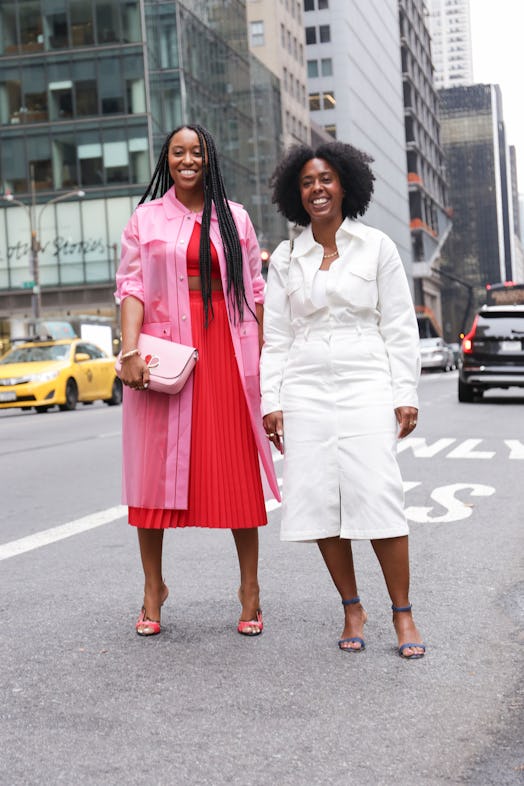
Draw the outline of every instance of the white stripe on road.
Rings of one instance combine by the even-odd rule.
[[[32,535],[7,543],[0,545],[0,561],[16,556],[98,527],[116,520],[126,515],[127,507],[120,505],[74,520],[62,525],[36,533]]]
[[[116,506],[69,522],[65,524],[13,541],[0,545],[0,561],[22,554],[64,539],[112,522],[125,516],[127,512],[127,506]],[[280,507],[280,503],[273,499],[266,502],[266,509],[268,513]]]
[[[64,539],[112,522],[127,515],[127,506],[117,506],[71,521],[59,526],[13,541],[0,545],[0,561],[22,554]],[[281,503],[272,499],[266,502],[266,509],[268,513],[280,507]],[[282,454],[276,454],[274,458],[275,463],[283,459]],[[281,486],[280,478],[277,483]]]

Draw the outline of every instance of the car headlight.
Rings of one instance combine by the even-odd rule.
[[[35,382],[43,382],[50,381],[54,379],[59,375],[60,371],[58,369],[53,371],[49,371],[43,372],[36,374],[30,376],[30,381]]]
[[[30,381],[30,376],[25,376],[27,377],[22,377],[4,378],[0,380],[0,386],[12,386],[21,384],[26,383]]]

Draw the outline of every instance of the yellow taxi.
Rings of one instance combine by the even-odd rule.
[[[0,408],[33,408],[38,412],[44,412],[57,404],[60,410],[74,410],[78,402],[89,403],[99,399],[110,405],[120,405],[122,400],[122,384],[115,372],[115,360],[93,343],[78,338],[58,340],[30,340],[16,345],[0,359]]]

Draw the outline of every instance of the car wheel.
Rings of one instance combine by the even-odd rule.
[[[111,398],[103,400],[107,405],[112,406],[120,405],[122,403],[123,393],[122,383],[119,378],[115,378],[112,389],[112,393]]]
[[[75,381],[70,377],[67,382],[65,392],[65,396],[66,400],[64,404],[59,405],[59,409],[62,411],[71,411],[75,409],[77,405],[78,401],[78,389]]]
[[[459,379],[458,382],[458,398],[459,402],[466,402],[470,403],[474,401],[475,396],[473,387],[465,383]]]

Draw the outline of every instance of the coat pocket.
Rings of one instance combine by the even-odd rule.
[[[141,332],[152,336],[169,340],[171,339],[172,327],[171,322],[151,322],[147,323],[143,323]]]
[[[245,377],[258,375],[259,371],[259,327],[257,321],[247,321],[241,323],[239,329],[240,345]]]

